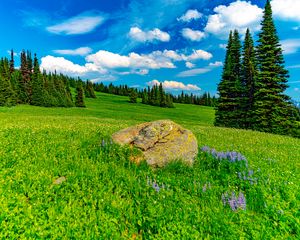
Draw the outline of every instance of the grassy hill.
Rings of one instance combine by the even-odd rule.
[[[128,104],[128,98],[97,93],[97,99],[86,99],[87,109],[42,108],[29,106],[19,106],[12,108],[0,108],[0,237],[11,239],[46,239],[201,239],[297,239],[300,234],[300,140],[290,137],[240,130],[213,127],[214,109],[207,107],[177,104],[175,109],[164,109],[140,104]],[[159,119],[170,119],[193,131],[198,140],[199,147],[208,146],[219,151],[236,151],[247,157],[249,168],[220,163],[209,154],[200,152],[193,168],[182,166],[179,162],[160,170],[152,170],[144,164],[137,166],[128,161],[131,150],[111,144],[109,137],[117,130],[139,123]],[[233,191],[237,194],[242,193],[246,196],[246,210],[233,211],[228,204],[224,205],[222,199],[227,193],[230,197]],[[251,176],[255,181],[249,181],[244,175],[253,170]],[[60,184],[54,184],[59,177],[67,178]],[[162,188],[158,190],[155,184]]]

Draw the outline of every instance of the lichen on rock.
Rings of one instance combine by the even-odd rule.
[[[113,134],[112,138],[115,143],[122,145],[128,144],[141,150],[146,161],[150,165],[156,167],[162,167],[172,161],[180,160],[190,165],[192,165],[198,153],[198,146],[196,137],[194,136],[192,132],[169,120],[161,120],[145,123],[125,129]]]

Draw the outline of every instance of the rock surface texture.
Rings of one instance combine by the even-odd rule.
[[[148,164],[154,167],[163,167],[168,163],[175,160],[180,160],[192,166],[194,160],[198,153],[198,146],[196,138],[191,131],[183,128],[177,124],[169,120],[158,120],[160,121],[149,122],[127,128],[113,134],[112,138],[115,143],[122,145],[128,144],[137,147],[142,151],[144,159],[146,160]]]

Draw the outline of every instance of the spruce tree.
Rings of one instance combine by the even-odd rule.
[[[230,126],[230,122],[231,120],[230,116],[230,112],[234,110],[234,108],[233,101],[234,101],[231,90],[234,85],[233,76],[232,46],[233,42],[233,35],[230,31],[227,47],[226,53],[223,70],[222,77],[221,81],[218,86],[219,98],[218,103],[216,108],[215,121],[215,125],[218,126]]]
[[[19,98],[22,104],[23,103],[29,103],[30,101],[31,90],[30,81],[30,71],[28,70],[27,59],[25,51],[23,50],[21,53],[21,64],[20,68],[21,76],[19,84],[19,90],[20,90],[19,94]]]
[[[145,104],[149,104],[148,100],[148,96],[147,91],[145,88],[142,95],[142,103]]]
[[[230,114],[230,127],[241,128],[242,126],[241,120],[243,117],[243,112],[241,107],[242,103],[242,99],[243,91],[241,76],[241,43],[239,34],[237,30],[235,30],[233,36],[232,51],[231,49],[232,59],[232,65],[233,69],[232,76],[233,78],[231,79],[233,84],[230,89],[232,96],[232,111],[228,114]]]
[[[39,66],[38,60],[36,54],[34,56],[33,72],[32,77],[32,92],[30,104],[37,106],[45,106],[45,102],[44,99],[45,95],[42,78]]]
[[[79,80],[77,83],[76,92],[76,96],[75,103],[76,107],[85,107],[84,98],[84,91],[82,85],[82,81]]]
[[[93,83],[89,81],[87,81],[85,85],[85,91],[86,97],[91,98],[96,98],[95,91],[94,93]]]
[[[137,93],[135,89],[132,89],[129,95],[129,102],[132,103],[137,103],[137,97],[138,97]]]
[[[11,85],[9,68],[9,64],[7,59],[1,59],[0,64],[0,106],[12,106],[16,104],[16,96]]]
[[[14,56],[14,52],[12,48],[11,52],[10,67],[10,72],[11,74],[15,71]]]
[[[253,129],[261,131],[277,133],[287,133],[293,124],[293,120],[290,115],[291,105],[289,102],[289,97],[283,93],[287,88],[288,71],[284,68],[284,60],[281,47],[272,15],[271,2],[268,0],[265,7],[263,19],[261,24],[262,28],[259,36],[257,50],[257,59],[259,72],[255,86],[254,100]]]
[[[258,72],[257,67],[254,43],[249,29],[247,29],[244,42],[243,50],[242,73],[242,83],[243,91],[241,103],[243,114],[241,117],[242,121],[242,126],[247,129],[251,128],[253,120],[252,118],[252,114],[254,101],[254,97],[255,85]]]

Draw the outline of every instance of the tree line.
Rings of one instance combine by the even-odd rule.
[[[284,66],[283,50],[280,45],[272,15],[272,11],[270,1],[268,0],[265,7],[263,19],[261,23],[262,28],[255,48],[253,39],[249,30],[247,30],[243,46],[242,45],[238,31],[230,32],[229,37],[221,81],[218,86],[219,98],[216,110],[215,126],[219,126],[249,129],[279,134],[288,134],[300,137],[300,126],[296,121],[297,115],[297,111],[290,99],[284,92],[288,87],[287,83],[288,73]]]
[[[111,83],[109,85],[105,85],[102,83],[94,83],[94,87],[95,91],[100,92],[117,95],[124,96],[129,96],[129,102],[136,102],[135,98],[141,98],[143,103],[152,105],[156,106],[160,106],[160,100],[154,96],[159,96],[159,88],[162,88],[162,86],[158,85],[157,88],[150,87],[143,89],[132,88],[127,85],[123,85],[115,86]],[[166,101],[168,102],[167,105],[174,106],[171,102],[178,103],[187,104],[191,104],[207,106],[212,106],[212,107],[216,106],[217,99],[215,96],[211,97],[210,93],[205,92],[205,93],[201,95],[189,94],[182,92],[178,95],[170,94],[171,93],[166,94],[164,88],[163,91],[165,96],[162,99],[162,106],[164,106]]]
[[[79,79],[75,80],[76,79],[63,75],[63,74],[41,72],[38,59],[36,54],[32,57],[31,52],[23,50],[20,54],[20,68],[15,67],[14,51],[12,49],[10,59],[6,58],[0,58],[0,106],[14,106],[18,104],[28,104],[36,106],[51,107],[71,107],[75,106],[80,107],[84,107],[84,92],[86,97],[96,97],[93,88],[93,84],[89,82],[84,82]],[[75,100],[73,98],[70,86],[71,82],[76,90]]]

